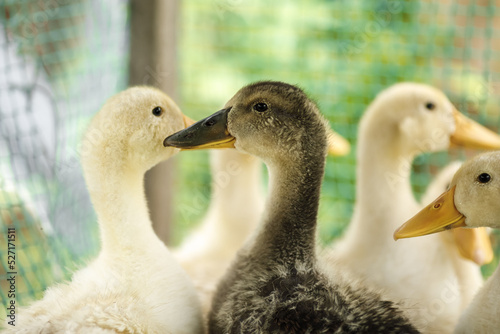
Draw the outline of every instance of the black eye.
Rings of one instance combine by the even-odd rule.
[[[157,117],[162,115],[163,111],[164,110],[160,107],[158,106],[154,108],[153,109],[152,111],[153,115],[157,116]]]
[[[253,109],[259,112],[263,112],[267,110],[268,108],[267,104],[262,102],[260,103],[256,103],[253,107]]]
[[[483,183],[487,183],[491,180],[491,176],[487,173],[484,173],[480,174],[477,178],[478,182]]]
[[[426,109],[430,110],[434,110],[435,108],[435,104],[431,102],[427,102],[425,105]]]

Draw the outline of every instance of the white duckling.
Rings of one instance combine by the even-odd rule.
[[[355,282],[346,283],[339,277],[326,273],[316,259],[316,220],[327,149],[327,125],[314,103],[297,87],[281,82],[265,81],[243,87],[226,105],[224,109],[184,130],[166,138],[165,144],[188,149],[233,147],[261,158],[269,168],[269,194],[261,224],[242,249],[218,286],[209,316],[209,333],[335,333],[339,332],[374,333],[413,333],[417,332],[394,303],[382,299],[378,294]]]
[[[43,299],[24,309],[19,310],[19,319],[14,328],[7,324],[8,332],[29,333],[203,333],[201,312],[198,297],[190,279],[153,231],[146,204],[143,182],[144,173],[151,167],[175,154],[178,150],[171,148],[165,149],[162,144],[165,133],[173,133],[184,128],[186,124],[179,109],[171,99],[157,89],[145,87],[134,87],[126,90],[109,99],[92,121],[86,133],[81,150],[82,163],[89,192],[98,217],[101,237],[101,251],[97,258],[85,268],[76,272],[70,282],[57,285],[47,290]]]
[[[461,256],[454,256],[450,257],[455,268],[456,273],[461,286],[460,294],[462,297],[462,309],[468,306],[474,296],[483,283],[483,277],[476,264],[485,264],[491,262],[494,256],[490,241],[488,237],[489,231],[483,228],[479,228],[473,233],[469,230],[460,228],[449,231],[442,234],[443,240],[449,244],[450,249],[457,248]],[[462,161],[453,161],[444,167],[433,179],[422,196],[420,202],[423,207],[430,203],[437,197],[448,189],[455,174],[462,165]],[[473,261],[470,261],[471,257]]]
[[[410,318],[421,331],[445,333],[451,331],[464,307],[469,303],[471,293],[463,294],[460,289],[470,289],[474,292],[478,289],[481,279],[479,268],[461,259],[457,247],[437,235],[431,238],[416,240],[406,243],[393,243],[392,231],[421,208],[413,195],[410,182],[411,165],[415,155],[424,152],[448,149],[450,142],[461,145],[471,145],[488,148],[500,147],[500,137],[468,119],[457,111],[443,93],[430,86],[413,83],[399,83],[380,93],[367,109],[359,125],[357,157],[357,193],[353,217],[344,236],[338,243],[326,250],[323,260],[332,265],[341,265],[374,286],[385,291],[390,299],[405,301],[411,308]],[[464,286],[471,281],[460,282],[460,273],[456,269],[457,264],[477,277],[476,286]]]
[[[491,152],[479,155],[465,162],[455,175],[448,190],[394,232],[394,239],[415,237],[461,227],[483,227],[500,228],[500,152]],[[493,275],[489,278],[462,315],[454,333],[472,333],[476,334],[497,333],[500,328],[500,268],[497,268]]]

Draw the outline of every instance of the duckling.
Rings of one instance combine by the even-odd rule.
[[[450,250],[456,248],[461,256],[452,256],[450,257],[462,289],[459,291],[462,298],[461,310],[466,308],[483,283],[483,277],[477,266],[491,262],[494,256],[493,250],[489,237],[489,231],[485,228],[469,229],[459,228],[443,233],[442,236],[443,242],[447,243]],[[442,193],[448,190],[454,175],[462,165],[463,161],[452,161],[441,170],[433,179],[422,196],[420,202],[422,207],[426,206]]]
[[[269,193],[261,224],[241,250],[218,286],[209,315],[209,333],[326,333],[341,332],[372,333],[376,332],[393,333],[417,333],[397,305],[380,297],[377,293],[357,284],[350,284],[338,277],[328,275],[318,263],[316,255],[316,220],[327,147],[326,122],[315,105],[300,88],[281,82],[266,81],[247,85],[228,101],[223,109],[185,130],[166,138],[164,145],[189,149],[234,147],[240,151],[257,156],[267,165],[269,173]]]
[[[175,148],[163,149],[161,136],[183,129],[187,124],[179,109],[171,99],[157,89],[145,87],[135,87],[126,90],[109,99],[92,121],[83,140],[81,155],[85,179],[98,219],[101,238],[101,250],[97,258],[86,267],[74,273],[71,281],[49,288],[42,299],[25,309],[19,310],[19,322],[7,332],[20,331],[30,333],[199,333],[203,331],[200,305],[192,282],[153,231],[146,204],[143,182],[144,173],[150,168],[178,152]]]
[[[449,189],[423,209],[394,232],[394,239],[408,238],[425,235],[459,227],[467,227],[471,228],[480,227],[500,228],[500,152],[489,152],[477,156],[465,162],[455,175]],[[455,333],[496,333],[500,327],[500,320],[498,316],[500,312],[500,268],[497,268],[493,275],[489,278],[462,315],[455,329]]]
[[[451,332],[461,312],[482,282],[479,266],[461,258],[454,241],[447,241],[452,237],[444,235],[395,244],[391,238],[393,230],[421,208],[413,195],[410,182],[411,165],[415,156],[420,153],[447,149],[451,144],[490,148],[500,147],[500,137],[460,114],[442,92],[430,86],[414,83],[399,83],[380,93],[368,108],[361,120],[358,135],[356,200],[352,219],[343,237],[336,243],[326,249],[322,259],[327,264],[340,266],[357,276],[363,277],[368,283],[381,290],[391,299],[404,301],[410,308],[410,319],[421,331],[442,333]],[[475,279],[462,279],[464,272],[469,272]],[[472,231],[462,231],[466,234]]]
[[[208,314],[212,297],[218,282],[225,272],[236,253],[243,245],[257,225],[264,209],[264,196],[261,186],[262,182],[261,163],[256,157],[233,149],[226,150],[211,150],[212,191],[209,209],[199,228],[190,235],[174,253],[176,258],[192,279],[199,293],[204,315]],[[333,156],[341,156],[350,152],[350,145],[348,141],[334,131],[329,130],[328,153]]]

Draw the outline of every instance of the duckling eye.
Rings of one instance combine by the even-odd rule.
[[[435,104],[431,102],[427,102],[425,105],[426,109],[430,110],[434,110],[435,108]]]
[[[262,102],[260,103],[256,103],[253,107],[253,109],[259,112],[263,112],[267,110],[268,108],[267,104]]]
[[[487,183],[491,180],[491,176],[487,173],[484,173],[480,174],[477,178],[478,182],[483,183]]]
[[[160,107],[158,106],[154,108],[153,109],[152,111],[153,115],[157,116],[157,117],[162,115],[163,111],[164,110]]]

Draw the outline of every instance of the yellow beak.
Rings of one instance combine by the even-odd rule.
[[[350,143],[343,137],[334,131],[332,130],[327,130],[328,142],[328,154],[334,156],[342,156],[347,155],[350,151]]]
[[[491,243],[487,229],[482,227],[483,228],[458,228],[453,230],[454,240],[462,257],[472,261],[481,266],[482,265],[489,263],[493,260],[494,255]]]
[[[448,190],[405,223],[394,232],[394,239],[396,240],[404,238],[408,238],[426,235],[458,227],[465,227],[465,216],[458,211],[454,204],[454,200],[455,186]]]
[[[395,240],[426,235],[454,228],[453,233],[454,240],[462,257],[472,261],[479,265],[487,264],[493,260],[493,250],[489,236],[485,228],[457,228],[465,226],[465,216],[456,209],[454,202],[455,187],[453,187],[423,209],[395,231],[394,236]]]
[[[456,110],[455,110],[453,114],[455,121],[456,127],[455,131],[450,138],[450,141],[452,145],[460,146],[468,148],[483,149],[500,149],[500,136],[476,122],[468,118]]]

